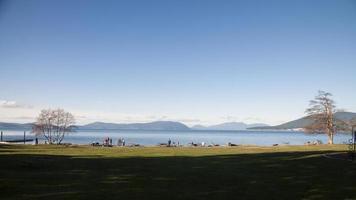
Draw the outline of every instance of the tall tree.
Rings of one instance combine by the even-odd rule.
[[[60,144],[63,140],[66,134],[67,134],[74,131],[75,120],[74,116],[70,113],[65,111],[62,109],[58,109],[54,110],[50,109],[44,109],[46,110],[42,110],[33,126],[33,131],[36,135],[40,135],[44,137],[50,145],[51,144]]]
[[[326,133],[328,136],[328,143],[333,144],[334,135],[337,131],[345,128],[345,122],[335,119],[334,115],[336,111],[335,101],[331,99],[332,94],[324,91],[319,91],[315,99],[310,101],[310,107],[305,111],[310,117],[312,121],[310,125],[305,127],[306,132],[319,133]]]

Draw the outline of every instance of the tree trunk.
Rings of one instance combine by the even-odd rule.
[[[333,138],[334,134],[332,132],[328,134],[328,144],[333,144]]]

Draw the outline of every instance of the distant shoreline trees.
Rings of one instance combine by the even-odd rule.
[[[49,144],[61,144],[65,136],[69,133],[74,131],[75,126],[75,120],[74,116],[70,113],[65,111],[62,109],[54,109],[56,110],[49,109],[45,109],[40,112],[40,113],[38,117],[32,128],[33,134],[34,132],[36,136],[43,136]]]

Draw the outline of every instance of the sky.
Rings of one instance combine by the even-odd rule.
[[[96,121],[128,123],[167,120],[179,121],[189,125],[242,121],[248,123],[266,123],[274,125],[304,116],[309,101],[321,90],[331,92],[339,108],[356,113],[356,0],[301,0],[297,1],[231,0],[129,0],[125,1],[61,0],[14,0],[8,1],[0,0],[0,122],[33,122],[41,109],[62,108],[74,114],[79,125]]]

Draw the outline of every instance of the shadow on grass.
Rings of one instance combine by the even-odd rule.
[[[265,199],[339,199],[356,198],[356,165],[350,162],[328,159],[320,156],[321,152],[310,152],[266,153],[192,157],[164,157],[144,158],[140,157],[122,158],[84,158],[67,156],[6,154],[0,156],[0,199],[130,199]]]

